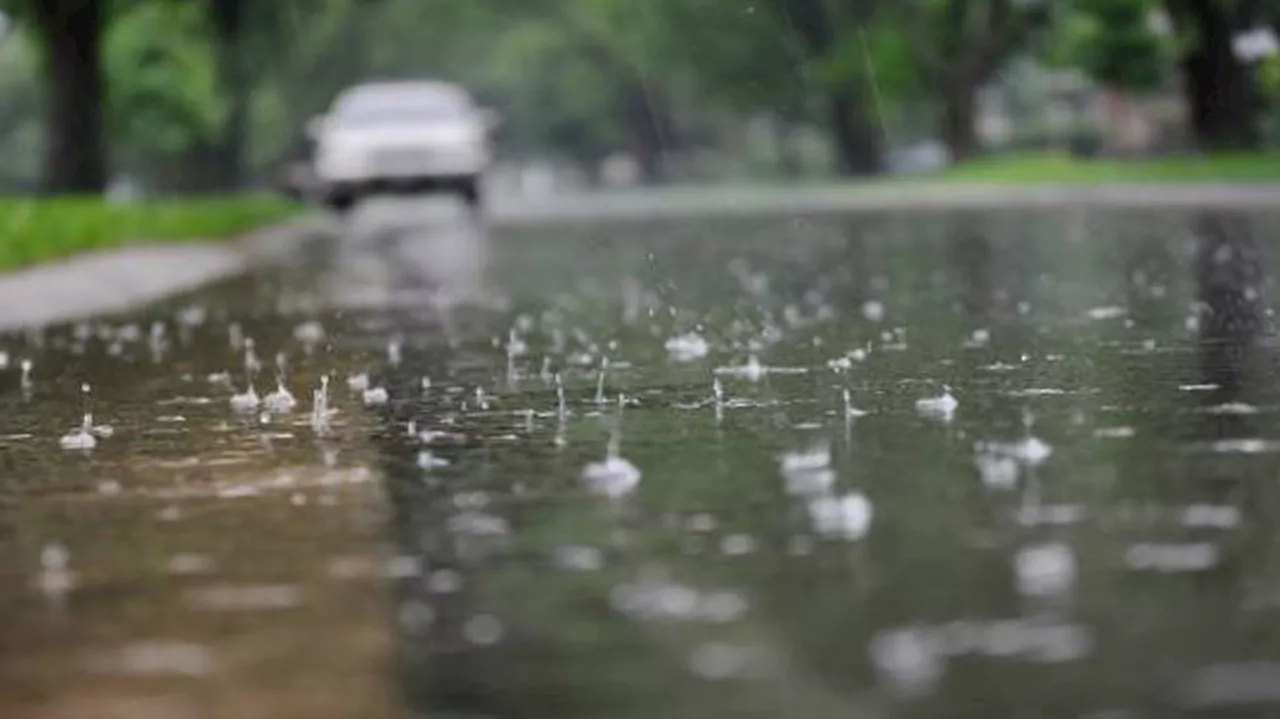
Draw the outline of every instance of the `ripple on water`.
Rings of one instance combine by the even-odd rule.
[[[187,603],[197,609],[216,612],[247,612],[274,611],[294,609],[302,605],[302,592],[300,587],[294,584],[216,584],[188,589],[185,593]]]
[[[610,601],[614,609],[627,616],[641,621],[661,623],[702,621],[717,624],[726,624],[738,621],[745,616],[749,608],[749,602],[742,594],[728,590],[701,590],[673,581],[660,572],[650,571],[633,581],[615,586],[610,594]]]
[[[212,650],[204,645],[188,641],[168,639],[154,639],[132,641],[118,648],[90,654],[83,663],[90,672],[141,677],[176,676],[199,678],[212,674],[216,667]]]

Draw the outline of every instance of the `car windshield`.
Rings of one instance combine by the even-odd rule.
[[[339,104],[335,109],[335,115],[341,122],[357,124],[381,124],[411,121],[444,121],[460,119],[467,114],[467,104],[455,98],[440,96],[412,96],[398,95],[394,97],[356,97]]]

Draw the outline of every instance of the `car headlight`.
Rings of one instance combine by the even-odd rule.
[[[317,165],[322,171],[333,172],[353,171],[362,167],[365,163],[364,153],[354,148],[346,147],[332,147],[324,149],[317,154]]]

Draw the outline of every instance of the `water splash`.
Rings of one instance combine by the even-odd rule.
[[[349,390],[353,392],[363,392],[370,387],[370,379],[368,373],[362,372],[354,374],[348,376],[346,382]]]
[[[256,411],[262,403],[254,385],[255,376],[261,365],[256,355],[254,339],[245,337],[243,341],[244,351],[244,369],[247,388],[245,392],[233,394],[228,401],[234,411],[245,413]]]
[[[427,470],[449,466],[450,462],[448,460],[438,456],[427,450],[423,450],[418,453],[416,460],[416,464],[420,469]]]
[[[267,410],[274,413],[283,414],[290,412],[296,407],[297,401],[290,391],[283,385],[283,379],[277,379],[277,389],[263,398],[263,404]]]
[[[1066,594],[1075,584],[1077,572],[1076,556],[1068,545],[1055,542],[1027,546],[1018,551],[1014,560],[1014,570],[1018,590],[1023,596],[1042,597]]]
[[[616,499],[629,495],[638,487],[642,474],[638,468],[620,455],[620,433],[615,430],[612,435],[603,461],[589,463],[582,471],[581,478],[590,491]]]
[[[293,336],[295,340],[307,346],[315,346],[324,340],[326,336],[325,328],[317,321],[312,320],[298,325],[293,329]]]
[[[667,340],[664,346],[671,358],[678,362],[693,362],[708,355],[710,348],[708,342],[704,337],[696,332],[689,332],[673,336]]]
[[[313,391],[313,403],[310,422],[313,433],[324,434],[328,432],[330,425],[329,420],[331,413],[329,406],[329,385],[330,377],[326,374],[321,377],[320,387]]]
[[[375,387],[370,387],[362,391],[362,401],[367,406],[373,406],[385,404],[389,401],[389,393],[384,387],[379,386]]]
[[[81,426],[60,438],[60,446],[66,450],[90,450],[96,447],[97,439],[94,434],[93,417],[90,405],[90,394],[91,390],[89,384],[85,383],[80,387],[85,406]]]
[[[780,469],[784,480],[787,493],[794,495],[821,495],[827,493],[835,485],[836,475],[831,465],[831,454],[829,446],[825,444],[818,444],[806,450],[785,453],[780,458]]]
[[[958,401],[952,393],[951,387],[943,384],[943,394],[937,396],[922,398],[916,401],[915,408],[921,416],[945,422],[951,421],[958,406]]]
[[[762,366],[756,354],[751,354],[744,365],[718,367],[715,371],[718,374],[725,375],[753,382],[759,382],[768,372],[768,368]]]
[[[869,530],[873,515],[872,505],[865,495],[856,492],[838,496],[822,496],[809,499],[808,512],[815,532],[820,535],[846,541],[855,541],[864,537]]]
[[[246,413],[256,411],[262,401],[251,383],[245,392],[233,394],[229,400],[232,409],[238,412]]]

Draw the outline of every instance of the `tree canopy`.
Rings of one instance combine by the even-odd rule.
[[[1203,147],[1257,147],[1268,94],[1280,89],[1280,68],[1273,56],[1245,62],[1232,53],[1233,39],[1253,27],[1280,29],[1280,5],[1252,0],[761,0],[748,4],[714,0],[474,0],[272,0],[0,0],[12,23],[0,61],[0,137],[24,160],[3,171],[13,183],[42,167],[45,188],[55,191],[99,191],[112,172],[126,171],[171,187],[181,178],[208,177],[202,189],[223,190],[263,174],[298,147],[305,118],[320,111],[343,86],[371,77],[436,76],[465,83],[506,118],[498,141],[504,157],[543,157],[575,164],[589,172],[612,153],[629,152],[653,181],[669,176],[674,158],[754,152],[743,144],[757,120],[768,120],[782,148],[803,128],[825,138],[833,167],[856,174],[881,170],[888,150],[921,137],[939,137],[959,160],[983,151],[977,128],[980,90],[997,82],[1018,59],[1079,72],[1104,88],[1145,94],[1181,85],[1195,135]],[[31,155],[31,135],[42,136],[43,156]]]

